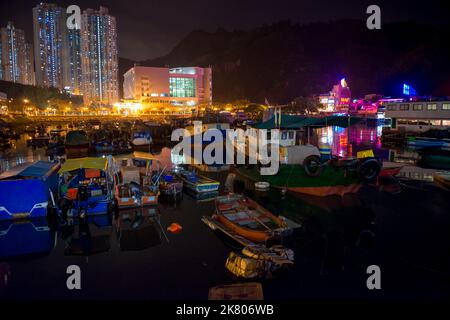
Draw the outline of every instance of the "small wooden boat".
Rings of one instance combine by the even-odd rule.
[[[180,170],[177,175],[183,182],[184,187],[194,192],[199,193],[217,192],[219,188],[220,183],[219,182],[204,176],[196,174],[194,171]]]
[[[437,172],[433,174],[433,179],[436,185],[437,185],[443,189],[449,191],[450,191],[450,172]]]
[[[210,288],[208,296],[208,300],[264,300],[263,291],[261,283],[257,282],[249,282],[247,283],[242,283],[226,285],[222,285]]]
[[[239,235],[251,241],[259,243],[281,236],[281,234],[289,229],[285,222],[271,213],[260,205],[249,198],[242,195],[232,194],[224,196],[220,196],[216,198],[216,214],[212,217]]]
[[[182,193],[183,185],[183,181],[178,178],[177,176],[170,172],[163,175],[159,183],[159,189],[161,194],[167,196],[175,196]]]

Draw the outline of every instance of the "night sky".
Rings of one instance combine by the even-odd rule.
[[[214,31],[220,27],[230,30],[241,29],[247,29],[282,20],[303,23],[334,20],[346,18],[361,19],[366,19],[367,15],[365,12],[368,5],[375,4],[381,6],[382,16],[382,22],[410,20],[422,23],[433,24],[448,24],[448,17],[449,11],[445,9],[443,0],[414,1],[408,0],[362,0],[358,1],[320,0],[101,0],[59,0],[54,2],[65,7],[72,4],[78,4],[82,10],[89,8],[97,9],[101,5],[109,8],[111,14],[117,16],[119,35],[119,56],[135,60],[142,60],[156,57],[167,54],[183,37],[193,30],[200,29],[208,31]],[[32,8],[39,2],[30,0],[0,0],[0,26],[5,26],[8,20],[12,20],[18,28],[25,29],[27,41],[32,42]]]

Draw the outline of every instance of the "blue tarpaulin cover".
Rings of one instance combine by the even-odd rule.
[[[39,178],[44,178],[48,176],[60,166],[57,164],[52,162],[44,161],[38,161],[33,163],[25,163],[17,166],[5,172],[0,175],[0,179],[6,179],[16,177],[24,178],[28,177]]]
[[[50,201],[50,190],[55,193],[57,186],[57,171],[61,165],[55,163],[43,161],[38,161],[34,163],[28,163],[22,164],[0,175],[0,219],[8,219],[12,218],[11,214],[18,214],[31,213],[31,216],[37,216],[46,215],[47,210],[45,205],[31,211],[35,205],[44,203]]]
[[[36,203],[40,203],[48,201],[48,193],[46,185],[42,180],[36,179],[27,179],[25,180],[8,180],[0,181],[0,207],[5,207],[10,213],[24,213],[29,212]]]

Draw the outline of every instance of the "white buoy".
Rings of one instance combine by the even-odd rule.
[[[256,182],[254,186],[255,186],[255,190],[260,191],[268,191],[270,187],[270,183],[261,181],[262,182]]]

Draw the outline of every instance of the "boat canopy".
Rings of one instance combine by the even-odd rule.
[[[66,136],[66,145],[77,145],[88,144],[89,142],[85,132],[81,130],[72,130],[74,131],[69,131]]]
[[[290,129],[298,129],[309,126],[318,127],[334,126],[343,127],[347,127],[359,122],[363,119],[359,117],[341,116],[310,117],[291,115],[281,114],[281,120],[278,124],[278,119],[275,118],[275,116],[264,122],[255,125],[254,128],[259,129],[275,129],[279,128]]]
[[[129,159],[146,160],[158,160],[155,156],[150,153],[146,152],[139,151],[135,151],[132,153],[123,155],[113,156],[114,160],[125,160]]]
[[[107,158],[93,157],[84,157],[86,158],[68,159],[67,159],[65,163],[62,165],[60,170],[59,171],[60,174],[66,172],[68,172],[83,168],[84,169],[93,169],[106,170],[108,163],[108,162]]]
[[[31,162],[21,164],[5,172],[0,175],[0,180],[14,178],[44,178],[50,176],[50,174],[59,168],[59,165],[60,164],[46,161],[38,161],[33,163]]]

